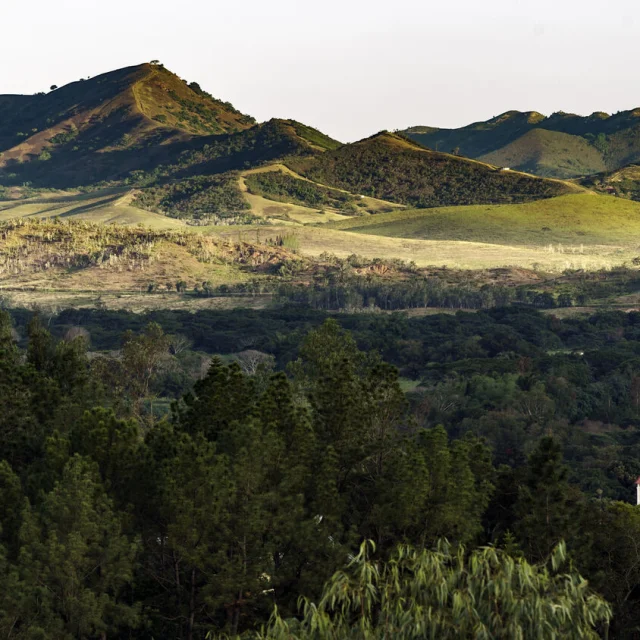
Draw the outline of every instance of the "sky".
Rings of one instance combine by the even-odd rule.
[[[615,112],[640,106],[640,90],[634,69],[640,45],[640,14],[636,0],[364,0],[224,0],[55,0],[4,0],[2,9],[3,31],[0,41],[0,93],[33,93],[110,70],[157,59],[174,72],[263,122],[271,117],[294,118],[347,143],[385,129],[400,129],[416,125],[458,127],[514,109],[549,114],[559,110],[587,115],[595,111]]]

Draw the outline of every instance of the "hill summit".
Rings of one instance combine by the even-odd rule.
[[[514,171],[502,171],[498,167],[456,155],[429,150],[407,137],[385,131],[368,138],[313,157],[297,157],[288,162],[289,166],[309,179],[345,190],[415,207],[426,207],[480,203],[499,203],[520,202],[559,195],[571,189],[569,185],[539,178]]]
[[[127,164],[125,151],[135,151],[140,157],[163,145],[188,142],[196,136],[232,133],[245,130],[255,124],[254,119],[239,112],[229,103],[216,99],[201,89],[197,83],[187,83],[161,65],[147,63],[121,69],[52,89],[50,93],[30,96],[0,95],[0,170],[37,178],[52,171],[45,163],[55,157],[56,171],[92,178],[105,177],[114,161]],[[28,169],[23,165],[33,163]]]

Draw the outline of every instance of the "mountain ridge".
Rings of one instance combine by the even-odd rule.
[[[593,173],[616,170],[626,165],[640,160],[640,107],[610,115],[603,112],[595,112],[588,116],[581,116],[560,111],[547,116],[534,111],[508,111],[488,120],[475,122],[462,127],[449,129],[427,126],[416,126],[403,130],[404,134],[428,147],[443,150],[457,150],[465,156],[505,165],[512,159],[508,166],[544,176],[560,178],[571,178]],[[546,149],[536,151],[535,147],[539,139],[535,137],[523,138],[533,131],[545,131]],[[518,151],[514,154],[514,144]]]
[[[49,94],[29,96],[0,96],[0,168],[10,173],[12,169],[20,173],[20,165],[36,161],[45,162],[57,155],[58,165],[82,165],[88,157],[118,151],[187,142],[198,136],[217,133],[230,133],[248,129],[256,122],[234,108],[202,91],[195,82],[190,85],[160,65],[145,63],[105,73],[90,79],[78,81],[53,90]],[[14,108],[18,101],[21,109]]]
[[[88,189],[120,187],[142,189],[135,202],[154,212],[201,222],[227,216],[235,221],[249,219],[238,173],[274,163],[284,164],[301,176],[262,175],[251,179],[254,198],[268,198],[308,208],[304,215],[336,205],[344,215],[365,215],[389,206],[404,205],[424,207],[461,204],[521,202],[558,195],[581,187],[541,179],[513,171],[504,173],[496,164],[431,150],[410,137],[385,131],[346,145],[297,120],[276,118],[260,123],[206,92],[195,82],[188,83],[158,63],[146,63],[112,71],[34,96],[0,96],[0,186],[46,189]],[[505,115],[502,120],[518,121],[515,112]],[[528,121],[538,120],[538,115],[526,115]],[[349,197],[335,193],[335,189],[347,192]],[[313,188],[304,178],[318,183]],[[500,127],[499,119],[491,127]]]

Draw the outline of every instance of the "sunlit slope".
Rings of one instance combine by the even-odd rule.
[[[430,148],[445,151],[456,149],[465,156],[542,175],[562,178],[582,176],[591,173],[614,170],[640,160],[640,108],[610,115],[599,111],[585,117],[559,111],[548,117],[536,112],[508,111],[487,121],[477,122],[458,129],[441,129],[421,126],[409,128],[405,133],[413,139]]]
[[[387,237],[449,241],[456,240],[518,246],[528,245],[541,246],[557,243],[575,246],[584,245],[606,245],[637,246],[640,242],[640,203],[612,197],[584,193],[567,195],[551,199],[516,205],[479,205],[408,210],[331,223],[332,228],[364,234]]]
[[[539,268],[559,273],[567,268],[593,270],[607,268],[631,259],[637,255],[634,246],[621,247],[614,245],[588,245],[573,248],[553,246],[519,245],[507,245],[490,242],[392,237],[335,229],[332,224],[318,226],[282,226],[248,227],[243,228],[223,227],[208,228],[202,232],[235,240],[254,240],[258,236],[262,242],[284,236],[294,238],[300,254],[304,256],[317,257],[323,254],[332,254],[343,258],[354,254],[370,259],[413,261],[419,267],[434,266],[468,269],[481,269],[499,267]]]
[[[604,171],[606,166],[602,156],[595,147],[584,138],[560,132],[535,129],[502,148],[480,157],[482,161],[505,167],[513,167],[542,176],[551,177],[570,178],[577,175],[585,175]]]
[[[57,217],[70,220],[83,220],[104,224],[141,225],[155,229],[170,229],[184,226],[184,222],[135,207],[130,204],[134,194],[130,189],[114,188],[89,193],[57,192],[47,193],[21,200],[0,200],[0,221],[21,218],[45,219]]]

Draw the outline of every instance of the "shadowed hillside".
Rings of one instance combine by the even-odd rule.
[[[640,160],[640,109],[618,112],[614,115],[598,112],[586,117],[559,112],[546,117],[536,112],[526,112],[510,111],[489,120],[475,123],[456,129],[442,129],[418,126],[405,130],[408,136],[430,148],[446,151],[456,149],[465,156],[546,176],[565,178],[618,169],[627,164]]]
[[[195,83],[188,84],[160,65],[143,64],[107,73],[88,80],[75,82],[45,94],[30,96],[0,96],[0,179],[4,183],[12,180],[65,185],[86,183],[112,177],[114,172],[124,172],[172,155],[166,150],[177,148],[205,135],[232,133],[246,129],[254,124],[253,119],[242,114],[229,104],[216,99],[205,92]]]
[[[497,203],[520,202],[555,196],[570,191],[571,187],[563,183],[545,180],[514,172],[501,171],[497,167],[448,154],[432,152],[400,136],[384,132],[372,137],[314,157],[290,159],[287,164],[295,171],[315,181],[352,192],[418,207],[480,203]]]

